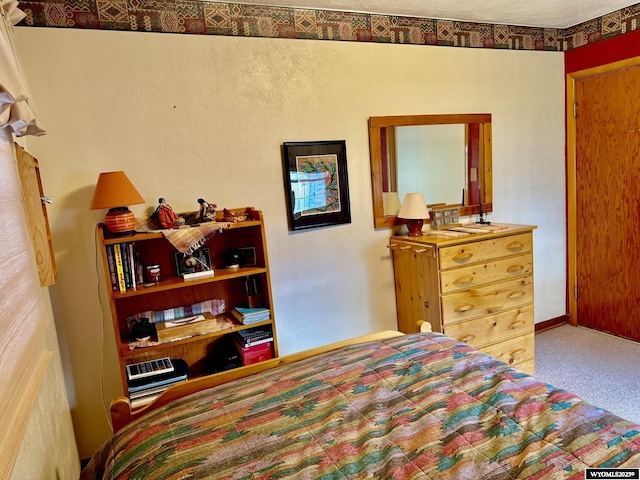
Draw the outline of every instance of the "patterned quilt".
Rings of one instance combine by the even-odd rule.
[[[410,335],[349,347],[188,396],[143,417],[125,427],[102,447],[82,473],[82,479],[365,479],[546,479],[583,478],[587,466],[640,468],[640,427],[582,401],[577,396],[544,383],[447,336],[430,333]]]

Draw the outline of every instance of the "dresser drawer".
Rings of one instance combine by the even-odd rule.
[[[501,312],[533,303],[533,276],[527,276],[491,285],[462,291],[442,296],[442,323],[445,325]]]
[[[523,307],[465,322],[448,325],[444,330],[445,334],[458,340],[478,348],[534,332],[534,324],[533,305],[528,305]]]
[[[532,252],[532,235],[528,233],[521,234],[480,241],[467,243],[454,246],[440,248],[439,254],[440,270],[448,269],[487,261],[493,259],[525,253]]]
[[[533,272],[533,254],[529,253],[520,256],[499,260],[492,260],[471,266],[441,272],[440,276],[441,292],[444,294],[463,289],[525,275],[531,275]]]
[[[534,332],[530,334],[481,348],[481,350],[495,358],[529,373],[533,373],[533,367],[535,356],[535,345]]]

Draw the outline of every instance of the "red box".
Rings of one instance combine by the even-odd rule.
[[[272,341],[248,347],[243,347],[237,344],[236,346],[242,358],[244,365],[248,365],[256,363],[267,360],[273,358],[272,349]]]

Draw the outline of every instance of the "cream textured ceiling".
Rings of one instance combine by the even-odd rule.
[[[232,3],[252,4],[326,10],[335,10],[416,17],[523,26],[555,28],[567,28],[638,3],[638,0],[262,0],[240,1],[232,0]]]

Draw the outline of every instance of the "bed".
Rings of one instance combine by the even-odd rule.
[[[131,412],[125,399],[116,401],[112,410],[116,432],[83,469],[81,479],[283,479],[441,479],[584,478],[585,468],[640,468],[640,426],[586,403],[572,393],[558,389],[451,338],[438,333],[400,334],[396,332],[384,332],[312,351],[312,357],[303,353],[271,360],[235,375],[251,375],[216,386],[206,385],[206,378],[191,394],[176,387],[143,412]]]

